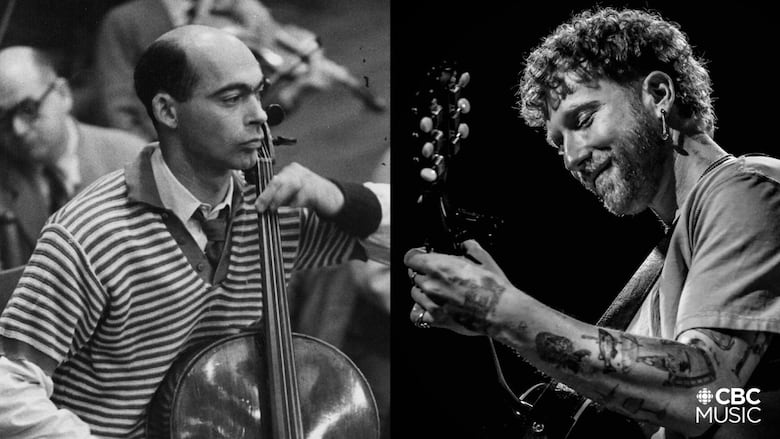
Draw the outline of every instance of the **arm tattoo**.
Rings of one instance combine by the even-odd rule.
[[[691,387],[714,381],[715,377],[715,368],[709,356],[704,349],[704,343],[699,340],[693,339],[690,346],[667,340],[660,340],[660,349],[654,352],[647,352],[652,346],[643,346],[635,336],[623,333],[613,334],[604,329],[598,328],[598,337],[583,335],[583,339],[598,339],[599,353],[598,359],[603,363],[603,373],[611,373],[615,372],[628,373],[635,364],[645,364],[667,373],[667,379],[663,384],[667,386],[684,387]]]
[[[735,342],[735,338],[733,336],[720,331],[717,331],[706,328],[697,328],[696,330],[703,333],[709,337],[721,350],[726,351],[730,350],[734,346]]]
[[[525,322],[521,321],[520,322],[512,323],[503,326],[507,330],[502,332],[501,328],[492,328],[494,329],[487,334],[498,341],[511,348],[513,352],[519,356],[522,356],[514,346],[514,344],[519,344],[528,338],[528,326]]]
[[[763,333],[757,333],[753,341],[745,351],[735,367],[734,373],[739,377],[743,367],[751,355],[762,355],[768,347],[771,337],[770,337]]]
[[[592,353],[588,350],[583,349],[575,351],[572,341],[567,338],[547,332],[540,332],[536,337],[536,349],[541,359],[552,364],[557,368],[567,370],[575,374],[581,372],[585,373],[590,372],[588,365],[582,360]]]
[[[609,373],[617,371],[624,373],[628,372],[637,358],[640,345],[636,337],[632,335],[621,333],[617,338],[604,329],[598,328],[599,359],[604,363],[603,373]],[[596,337],[583,334],[582,338],[587,339],[596,339]]]
[[[667,345],[664,353],[638,357],[637,360],[647,365],[668,373],[667,379],[662,385],[677,387],[693,387],[712,382],[716,377],[714,365],[704,349],[705,344],[701,340],[692,339],[689,345],[677,344],[677,346]]]

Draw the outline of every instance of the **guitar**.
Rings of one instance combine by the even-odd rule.
[[[465,90],[471,79],[470,73],[460,71],[453,63],[431,68],[426,77],[425,86],[414,95],[415,101],[411,111],[414,126],[410,141],[416,148],[412,161],[417,178],[419,196],[416,201],[421,212],[419,216],[428,222],[425,227],[424,246],[429,251],[465,256],[461,243],[468,239],[475,239],[488,249],[504,224],[502,218],[457,207],[451,202],[449,180],[452,164],[463,148],[470,131],[466,120],[471,111],[471,104],[465,96]],[[631,439],[645,436],[638,424],[627,418],[604,409],[589,399],[583,397],[555,381],[545,381],[534,385],[518,396],[511,389],[504,378],[492,340],[488,338],[501,386],[508,392],[512,414],[520,421],[519,438],[575,439],[593,437]]]

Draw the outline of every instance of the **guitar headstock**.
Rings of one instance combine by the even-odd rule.
[[[416,94],[416,106],[412,108],[412,113],[419,124],[411,135],[416,139],[415,146],[420,149],[414,160],[420,165],[420,178],[432,187],[440,187],[446,184],[449,161],[460,152],[460,146],[469,134],[469,128],[464,117],[470,112],[471,104],[464,96],[464,90],[470,81],[470,76],[468,72],[459,73],[453,66],[433,67],[427,75],[425,88]]]
[[[454,254],[461,254],[460,243],[473,237],[483,243],[492,239],[501,223],[497,218],[453,207],[448,194],[449,186],[449,172],[453,163],[468,139],[470,130],[467,119],[471,111],[471,104],[466,95],[467,87],[471,79],[469,72],[462,72],[453,63],[431,68],[427,74],[424,88],[415,94],[415,102],[411,112],[415,125],[411,135],[419,193],[417,201],[422,219],[429,223],[425,228],[425,246],[428,250]]]

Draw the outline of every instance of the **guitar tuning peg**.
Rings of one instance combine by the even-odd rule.
[[[432,115],[436,116],[440,114],[443,108],[434,98],[434,102],[431,104],[430,111]]]
[[[427,182],[431,183],[435,181],[438,177],[438,176],[435,170],[431,168],[423,168],[420,172],[420,174],[421,178]]]
[[[431,118],[426,116],[421,119],[419,124],[420,130],[426,133],[429,133],[433,128],[433,122]]]
[[[461,88],[466,87],[470,81],[470,75],[468,72],[464,72],[460,77],[458,81],[458,86]]]
[[[469,136],[470,130],[468,125],[464,123],[460,123],[458,127],[458,133],[453,141],[453,143],[458,143],[461,139],[465,139]]]
[[[423,145],[421,153],[423,157],[428,158],[429,158],[433,155],[434,151],[434,146],[432,142],[427,142]]]
[[[458,112],[462,114],[466,114],[470,112],[471,106],[469,101],[465,98],[459,98],[457,102]]]

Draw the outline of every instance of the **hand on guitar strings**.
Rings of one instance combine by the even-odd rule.
[[[405,254],[404,262],[409,268],[408,273],[412,283],[411,295],[415,303],[410,313],[410,319],[419,329],[433,326],[448,329],[463,335],[490,335],[494,325],[493,318],[502,296],[507,292],[515,295],[517,292],[493,258],[474,239],[462,243],[466,256],[455,256],[438,253],[428,253],[421,249],[412,249]]]

